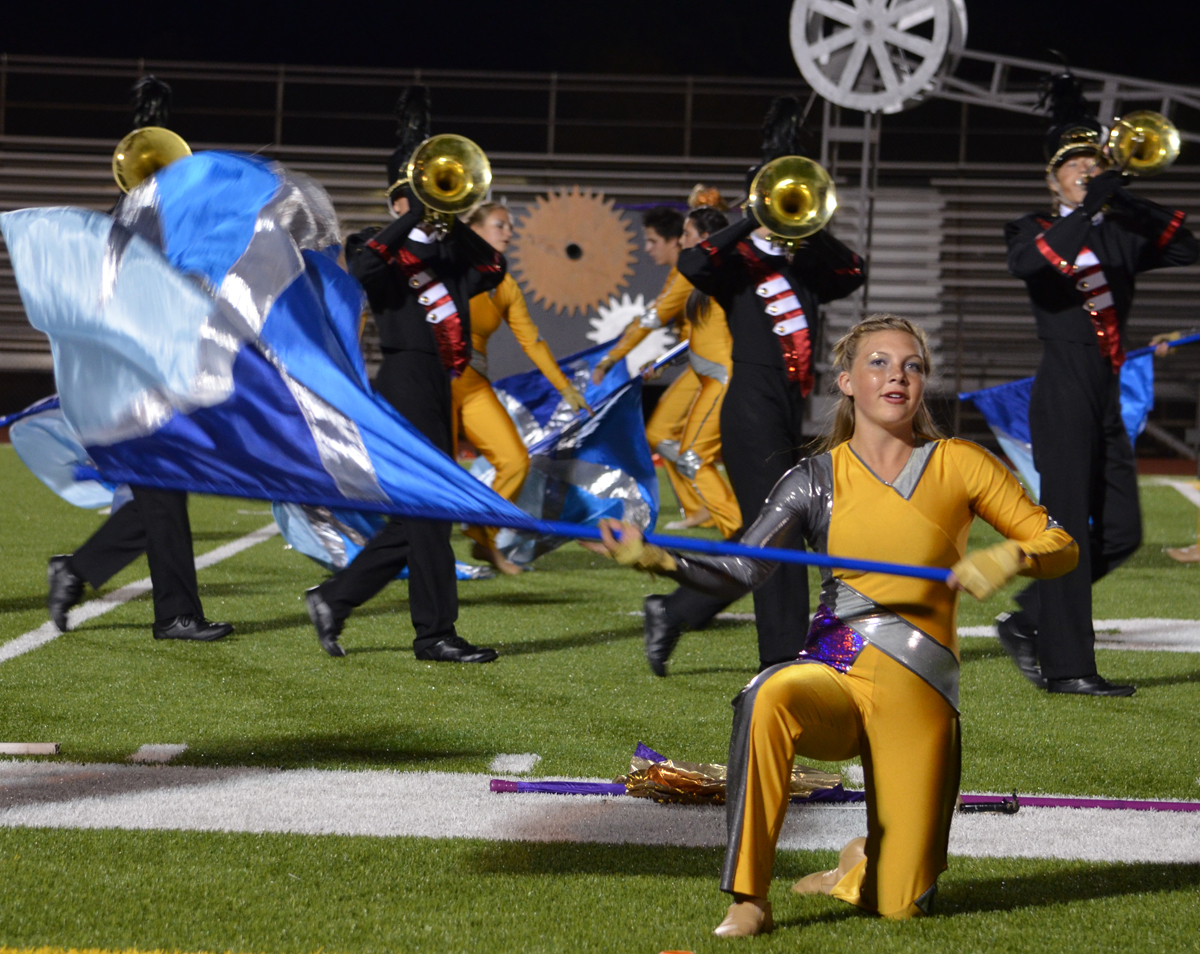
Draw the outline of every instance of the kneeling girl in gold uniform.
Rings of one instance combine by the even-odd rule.
[[[728,765],[728,844],[720,887],[736,899],[715,934],[748,936],[772,929],[771,907],[767,900],[777,841],[787,809],[791,764],[796,755],[828,762],[862,757],[867,797],[867,836],[845,846],[837,869],[808,876],[793,888],[800,893],[827,893],[886,918],[906,918],[929,910],[945,860],[960,773],[958,698],[957,589],[983,599],[1017,574],[1045,579],[1069,572],[1078,560],[1078,547],[1044,509],[1034,504],[1008,470],[986,450],[970,442],[940,437],[922,400],[930,360],[923,332],[907,320],[877,315],[858,323],[834,348],[841,400],[826,452],[804,460],[780,480],[742,543],[781,548],[802,535],[813,551],[860,559],[885,559],[954,570],[949,583],[851,570],[824,570],[821,601],[800,657],[765,669],[737,698]],[[620,542],[604,527],[605,547],[616,559],[724,598],[736,598],[761,583],[776,567],[770,561],[676,553],[645,545],[635,527],[617,524]],[[970,525],[977,515],[1007,538],[993,547],[965,554]]]
[[[470,298],[472,354],[468,367],[452,383],[453,440],[456,457],[459,438],[463,434],[496,470],[491,488],[510,501],[517,499],[529,470],[529,455],[513,422],[492,389],[487,372],[487,345],[489,337],[506,321],[524,351],[575,412],[588,408],[582,396],[566,379],[531,318],[520,287],[509,274],[496,289]],[[500,203],[488,202],[476,209],[466,223],[496,250],[503,253],[512,239],[513,226],[509,211]],[[487,560],[503,572],[515,575],[521,571],[495,549],[495,528],[472,526],[465,531],[475,542],[474,557]]]

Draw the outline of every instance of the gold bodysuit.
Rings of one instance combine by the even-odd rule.
[[[862,757],[869,815],[865,858],[836,884],[834,896],[887,917],[904,918],[928,910],[946,862],[948,835],[959,784],[957,593],[938,581],[863,571],[823,570],[822,599],[800,658],[762,671],[737,697],[728,768],[729,842],[720,886],[726,891],[762,898],[768,894],[776,843],[786,813],[793,757],[831,761]],[[867,468],[846,443],[798,465],[781,479],[742,543],[775,548],[803,538],[813,551],[867,560],[885,560],[948,568],[964,556],[971,523],[976,515],[1019,544],[1029,563],[1022,575],[1048,579],[1070,571],[1078,560],[1078,547],[996,458],[974,443],[951,438],[918,446],[899,476],[889,485]],[[762,583],[776,565],[767,561],[673,553],[678,567],[668,575],[689,586],[730,599]]]

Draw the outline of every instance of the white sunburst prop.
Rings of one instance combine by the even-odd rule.
[[[953,71],[966,43],[967,17],[963,0],[795,0],[791,13],[790,37],[793,54],[803,76],[818,94],[835,105],[867,113],[895,113],[911,107],[937,87],[943,77]]]
[[[592,330],[586,334],[588,339],[598,343],[617,338],[631,322],[640,319],[646,310],[644,296],[640,293],[632,300],[628,294],[623,294],[620,300],[613,296],[609,298],[608,305],[600,305],[597,309],[598,315],[590,319]],[[675,344],[677,337],[671,326],[654,330],[626,356],[626,365],[631,376],[637,374],[643,365],[655,359]]]

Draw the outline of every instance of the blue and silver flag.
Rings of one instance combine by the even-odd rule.
[[[356,335],[363,296],[357,282],[336,264],[338,226],[329,198],[312,180],[252,157],[207,151],[179,160],[139,185],[123,201],[115,217],[75,208],[28,209],[1,215],[0,220],[29,322],[50,337],[62,410],[102,480],[179,490],[491,525],[530,525],[529,517],[469,476],[370,389]]]
[[[618,518],[645,529],[654,527],[659,507],[657,479],[645,435],[640,378],[631,379],[623,361],[617,363],[597,386],[590,379],[595,366],[616,343],[612,341],[572,354],[558,363],[567,378],[585,397],[594,414],[575,414],[541,372],[536,370],[503,378],[493,384],[497,396],[514,422],[530,454],[530,470],[516,503],[521,510],[533,518],[594,526],[600,518]],[[525,565],[562,543],[564,538],[521,529],[503,529],[496,536],[496,547],[511,561]],[[495,471],[485,459],[479,457],[470,470],[489,486]]]

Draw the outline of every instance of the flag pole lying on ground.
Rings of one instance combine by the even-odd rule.
[[[1028,485],[1035,500],[1040,493],[1040,478],[1033,460],[1028,410],[1034,378],[1027,378],[957,395],[961,401],[971,400],[983,415],[1005,453]],[[1120,372],[1120,394],[1122,418],[1132,444],[1143,431],[1154,400],[1153,345],[1129,351]],[[1192,334],[1167,343],[1169,348],[1200,342],[1200,334]]]
[[[28,319],[51,339],[61,410],[95,468],[78,476],[158,488],[501,527],[561,538],[600,539],[596,526],[531,516],[496,494],[429,441],[370,388],[357,337],[362,289],[335,261],[339,233],[331,202],[317,184],[274,163],[231,153],[203,152],[170,164],[130,192],[113,217],[72,208],[27,209],[0,215],[0,221]],[[948,570],[650,534],[651,543],[694,551],[945,580]],[[605,422],[604,407],[596,415],[570,423],[554,454],[569,454]],[[613,389],[608,408],[630,401],[640,381]],[[628,453],[650,458],[643,442]]]

